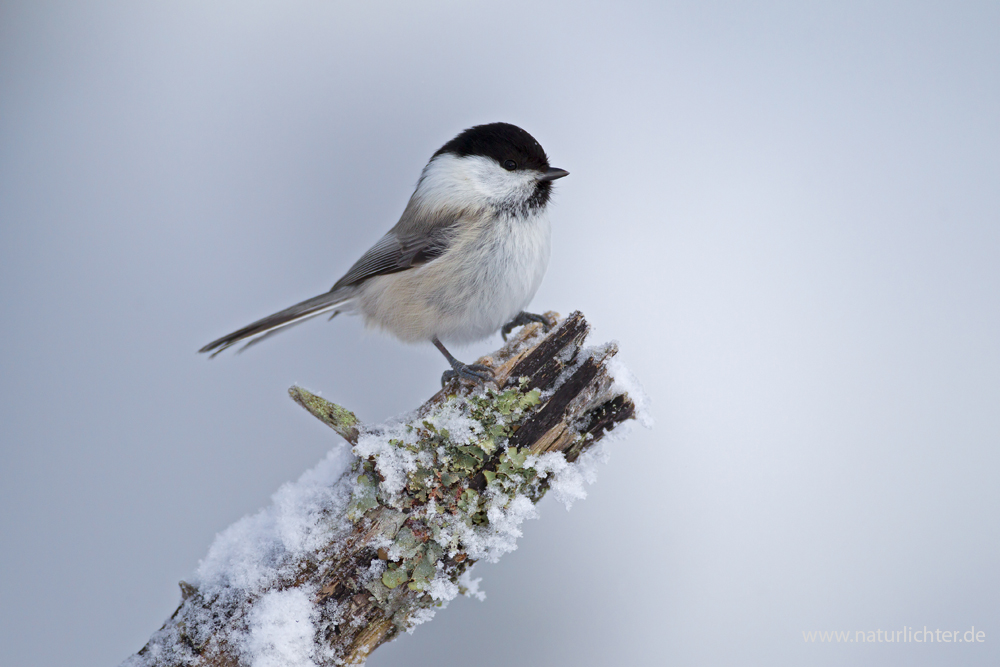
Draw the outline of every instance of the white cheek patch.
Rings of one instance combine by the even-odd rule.
[[[524,170],[508,171],[488,157],[478,156],[457,157],[451,154],[442,154],[433,159],[424,169],[418,189],[423,204],[432,207],[450,208],[455,207],[476,209],[486,204],[498,205],[506,202],[527,200],[533,193],[538,178],[533,172]]]

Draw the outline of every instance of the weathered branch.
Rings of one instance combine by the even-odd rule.
[[[298,651],[299,660],[321,665],[362,663],[373,649],[422,621],[464,588],[463,576],[477,559],[494,559],[514,548],[518,525],[547,490],[576,473],[574,461],[620,423],[634,416],[635,404],[614,377],[608,363],[617,350],[615,344],[583,349],[589,326],[580,313],[573,313],[546,334],[538,323],[527,326],[502,348],[478,361],[495,369],[496,386],[485,389],[450,384],[401,421],[375,426],[362,425],[351,412],[296,386],[289,390],[293,399],[347,440],[357,458],[350,470],[324,485],[305,477],[287,492],[301,507],[294,508],[296,532],[280,531],[280,540],[258,527],[282,522],[281,507],[244,520],[222,536],[192,583],[181,582],[182,601],[176,612],[127,665],[234,667],[249,664],[256,651]],[[299,620],[308,632],[300,637],[284,625]]]

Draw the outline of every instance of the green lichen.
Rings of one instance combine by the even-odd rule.
[[[510,447],[502,453],[496,468],[497,478],[505,488],[510,489],[530,481],[537,475],[536,471],[532,468],[525,466],[528,451],[515,447]]]
[[[390,593],[390,589],[385,585],[381,579],[373,579],[365,584],[365,589],[369,591],[380,605],[384,605],[388,600]]]
[[[394,542],[393,547],[403,559],[411,559],[419,553],[422,547],[422,543],[410,528],[404,527],[399,531]]]
[[[390,508],[384,508],[379,519],[380,527],[379,531],[382,536],[387,539],[393,539],[401,529],[407,518],[407,514]]]
[[[436,564],[444,554],[443,548],[435,542],[429,541],[423,548],[415,559],[411,579],[408,585],[409,590],[423,590],[427,588],[434,577],[436,573]]]
[[[351,443],[356,443],[359,435],[358,430],[360,423],[357,417],[350,411],[340,406],[297,386],[293,386],[288,390],[292,399],[329,426]]]
[[[386,571],[382,574],[381,581],[387,588],[391,590],[404,583],[409,579],[409,574],[405,568],[405,564],[391,563],[388,564]]]
[[[484,525],[488,523],[488,519],[485,509],[481,503],[481,496],[473,489],[465,489],[456,504],[459,511],[474,525]]]
[[[448,552],[454,557],[446,560],[445,571],[454,580],[466,556],[462,551],[461,536],[465,530],[489,526],[488,510],[490,506],[505,507],[520,493],[537,497],[537,472],[526,465],[527,450],[506,446],[506,441],[518,426],[541,402],[538,389],[526,390],[526,380],[517,386],[503,391],[489,390],[480,395],[467,397],[451,396],[444,407],[450,410],[457,409],[479,424],[471,441],[456,442],[449,430],[435,425],[433,416],[408,426],[407,431],[416,435],[415,441],[389,440],[390,445],[416,454],[420,463],[407,476],[404,491],[389,497],[381,487],[374,459],[359,464],[357,481],[347,515],[354,522],[365,516],[378,521],[378,532],[391,546],[379,554],[388,561],[380,577],[365,585],[380,604],[389,604],[393,591],[405,583],[409,591],[426,591]],[[480,473],[479,489],[485,481],[485,491],[472,488]]]
[[[352,497],[347,510],[347,516],[352,522],[357,520],[364,516],[366,512],[379,506],[377,498],[377,484],[371,473],[358,475]]]

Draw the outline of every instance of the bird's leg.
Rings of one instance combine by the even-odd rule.
[[[465,364],[456,359],[444,346],[436,336],[431,339],[433,343],[447,359],[453,370],[445,371],[442,376],[442,386],[446,385],[448,381],[456,378],[470,381],[479,384],[494,380],[493,370],[489,367],[481,364]]]
[[[521,311],[514,319],[503,326],[501,332],[503,340],[506,341],[508,335],[514,328],[534,322],[542,323],[544,331],[548,331],[551,327],[550,321],[543,315]]]

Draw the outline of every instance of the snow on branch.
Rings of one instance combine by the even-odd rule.
[[[483,596],[468,575],[475,561],[494,561],[515,548],[523,520],[535,517],[535,504],[550,489],[567,504],[585,495],[582,483],[594,481],[594,465],[602,456],[595,444],[622,422],[636,418],[646,423],[644,395],[628,371],[614,360],[616,344],[582,347],[590,327],[578,311],[557,323],[547,335],[537,322],[525,327],[502,348],[478,361],[494,368],[497,386],[469,387],[452,383],[413,412],[380,425],[364,425],[349,411],[296,386],[289,391],[293,399],[353,445],[335,447],[319,465],[277,490],[271,506],[239,521],[218,536],[190,582],[181,582],[182,604],[141,650],[122,664],[128,667],[305,667],[362,663],[376,647],[428,620],[458,594]]]

